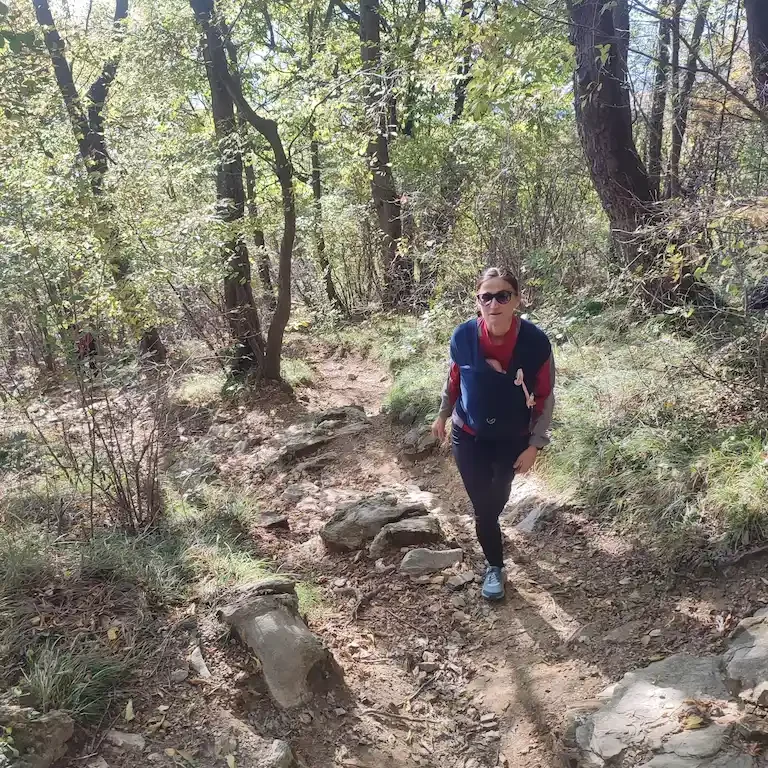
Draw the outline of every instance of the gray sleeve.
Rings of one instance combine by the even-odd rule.
[[[542,409],[534,420],[531,427],[531,437],[529,441],[529,445],[537,448],[542,449],[548,446],[550,442],[550,430],[555,401],[554,389],[555,383],[555,367],[554,356],[551,354],[549,364],[550,368],[551,390],[549,395],[546,400]]]
[[[444,386],[442,390],[440,408],[438,418],[447,419],[452,416],[453,408],[450,402],[449,390],[450,378],[450,369],[448,375],[446,378]]]

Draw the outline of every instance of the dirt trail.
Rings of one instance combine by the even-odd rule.
[[[483,565],[463,490],[448,455],[434,455],[416,462],[403,459],[398,448],[404,432],[379,411],[388,383],[387,373],[369,360],[342,358],[293,340],[292,346],[314,367],[315,383],[297,393],[297,402],[270,411],[279,425],[306,413],[343,405],[363,405],[373,422],[368,432],[334,442],[328,465],[308,477],[290,469],[259,482],[246,463],[237,465],[238,482],[252,485],[265,508],[288,515],[291,531],[253,531],[254,545],[283,569],[321,588],[322,606],[309,614],[309,626],[325,640],[344,671],[346,689],[334,691],[303,712],[284,714],[273,708],[252,660],[238,643],[228,640],[209,609],[200,609],[196,625],[215,684],[163,688],[177,724],[157,745],[156,763],[173,764],[162,749],[183,742],[190,750],[216,739],[227,710],[253,725],[261,734],[287,740],[309,768],[406,768],[413,765],[446,768],[538,767],[562,765],[557,738],[563,714],[572,703],[589,698],[630,669],[676,651],[720,651],[724,640],[721,628],[768,600],[768,588],[759,575],[766,562],[755,562],[736,573],[695,580],[669,580],[666,566],[640,544],[602,530],[583,513],[565,510],[539,534],[527,537],[514,531],[516,520],[504,518],[509,567],[508,598],[498,606],[482,602],[477,582],[457,593],[440,584],[414,584],[393,570],[403,556],[396,551],[375,565],[368,557],[326,553],[316,536],[335,500],[393,485],[417,485],[441,498],[446,539],[465,550],[465,565],[480,573]],[[165,680],[189,641],[180,615],[155,677]],[[419,672],[419,662],[437,659],[439,671]],[[120,763],[112,753],[109,765]]]

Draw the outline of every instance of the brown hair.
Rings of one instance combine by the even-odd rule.
[[[475,290],[479,290],[483,283],[491,279],[498,278],[503,280],[508,283],[518,297],[520,292],[518,279],[510,269],[506,268],[490,267],[483,272],[477,281]]]

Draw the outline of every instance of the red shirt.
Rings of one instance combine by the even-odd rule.
[[[496,343],[491,337],[486,323],[481,317],[478,321],[480,349],[485,358],[497,361],[506,373],[512,359],[518,336],[520,325],[519,317],[515,317],[508,332],[504,336],[500,343]],[[535,398],[535,404],[533,408],[533,416],[534,420],[540,415],[545,402],[552,392],[550,362],[549,358],[538,371],[532,393]],[[448,388],[451,408],[455,405],[460,395],[460,367],[452,360],[450,368]],[[463,429],[469,433],[474,434],[473,430],[464,424]]]

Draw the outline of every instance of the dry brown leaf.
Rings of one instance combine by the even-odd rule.
[[[146,731],[151,735],[153,735],[162,728],[164,727],[166,718],[163,714],[163,717],[152,721]]]
[[[124,717],[126,722],[132,722],[135,718],[132,699],[129,699],[127,703],[125,708]]]
[[[110,642],[115,642],[118,638],[118,627],[112,627],[108,629],[107,636]]]
[[[691,715],[684,719],[683,726],[685,730],[693,730],[700,729],[705,727],[705,723],[704,718],[697,715]]]
[[[234,755],[230,754],[229,754],[227,755],[226,756],[226,760],[228,768],[234,768],[236,767],[236,763]]]

